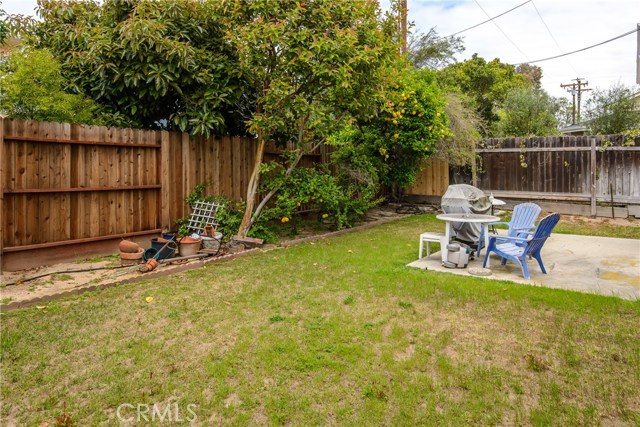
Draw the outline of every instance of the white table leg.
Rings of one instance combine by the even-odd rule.
[[[445,235],[444,240],[445,244],[443,246],[441,243],[441,253],[443,262],[447,262],[448,260],[448,252],[446,248],[446,245],[448,245],[450,241],[451,232],[450,228],[451,226],[451,222],[447,221],[446,224]]]

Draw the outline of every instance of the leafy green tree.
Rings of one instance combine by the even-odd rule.
[[[631,129],[640,128],[640,110],[637,103],[638,91],[624,85],[618,82],[614,84],[607,90],[596,88],[586,104],[586,108],[585,119],[594,134],[610,134],[623,133]]]
[[[110,124],[124,126],[177,129],[201,135],[224,131],[236,133],[244,128],[239,110],[235,108],[241,92],[242,81],[234,49],[225,42],[223,28],[215,8],[206,2],[187,0],[107,0],[101,4],[95,1],[66,1],[40,0],[38,10],[41,20],[17,22],[16,28],[21,29],[21,36],[31,45],[48,48],[60,62],[70,89],[85,93],[100,105],[103,117]]]
[[[438,141],[449,135],[447,116],[444,111],[445,105],[445,98],[436,81],[435,73],[429,70],[418,70],[407,68],[396,73],[395,82],[388,90],[385,102],[380,106],[381,113],[373,118],[360,122],[358,126],[350,127],[329,141],[338,147],[338,154],[342,155],[344,150],[351,152],[362,150],[371,161],[380,183],[392,190],[392,196],[397,196],[402,189],[412,184],[421,167],[422,160],[436,153]]]
[[[0,67],[0,110],[10,118],[77,123],[97,123],[94,113],[96,109],[94,102],[79,94],[70,94],[65,91],[65,80],[61,74],[60,65],[47,50],[13,50]]]
[[[555,116],[558,123],[558,127],[561,128],[567,127],[572,125],[573,119],[573,107],[571,101],[565,97],[551,97],[552,101],[554,105]]]
[[[440,37],[434,27],[426,33],[417,33],[410,36],[408,47],[408,58],[413,63],[416,68],[425,68],[437,70],[455,62],[455,54],[463,52],[465,50],[462,37],[457,37],[453,36],[447,37]]]
[[[9,26],[6,19],[6,12],[2,9],[0,9],[0,46],[4,43],[8,36],[9,32]],[[1,1],[0,4],[1,6]]]
[[[525,63],[517,66],[516,68],[516,72],[524,76],[534,88],[539,89],[541,88],[541,79],[543,75],[541,66],[533,65]]]
[[[250,77],[256,100],[256,110],[248,122],[251,132],[257,135],[255,162],[247,191],[247,204],[239,234],[245,236],[268,202],[280,188],[273,188],[257,203],[264,151],[268,140],[291,143],[296,147],[286,168],[285,175],[291,175],[305,152],[312,152],[335,130],[354,118],[370,116],[375,113],[376,101],[382,94],[380,89],[387,78],[388,65],[398,57],[397,20],[390,14],[380,17],[376,2],[343,0],[322,1],[255,0],[248,2],[224,2],[212,1],[218,15],[227,17],[226,40],[238,54],[240,67],[244,75]]]
[[[471,59],[445,67],[439,74],[439,81],[445,87],[456,89],[469,97],[478,113],[486,125],[486,130],[490,131],[499,119],[497,111],[505,100],[508,93],[515,89],[530,86],[525,76],[517,73],[514,66],[500,62],[498,58],[488,62],[474,53]]]
[[[552,99],[542,90],[529,87],[515,89],[508,94],[499,113],[500,120],[496,125],[496,136],[511,137],[544,136],[556,135],[558,132],[555,106]]]
[[[481,119],[474,109],[470,107],[468,99],[460,92],[450,91],[445,94],[446,101],[444,109],[446,115],[448,119],[448,131],[438,142],[435,155],[440,158],[446,159],[451,166],[467,166],[472,164],[474,160],[474,149],[477,142],[481,137],[481,132],[483,124]]]
[[[449,122],[449,131],[438,142],[436,152],[437,156],[448,160],[451,165],[460,166],[470,164],[473,160],[473,149],[480,136],[479,130],[482,129],[482,122],[464,94],[460,93],[459,89],[449,87],[445,95],[446,101],[444,109]],[[411,36],[408,49],[409,60],[413,63],[416,68],[426,68],[437,70],[455,62],[455,54],[464,52],[463,37],[440,37],[432,27],[426,34],[420,33]]]

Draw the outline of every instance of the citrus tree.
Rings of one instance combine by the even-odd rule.
[[[445,96],[436,81],[435,72],[428,70],[417,70],[406,66],[399,69],[389,71],[389,85],[384,99],[379,106],[380,114],[358,122],[331,139],[331,143],[338,147],[338,155],[344,151],[364,150],[367,156],[373,163],[379,182],[396,194],[403,188],[412,184],[421,167],[422,161],[435,153],[438,148],[438,142],[449,135],[448,120],[445,111]]]

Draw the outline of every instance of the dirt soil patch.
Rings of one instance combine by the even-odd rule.
[[[1,272],[0,277],[0,306],[18,302],[26,302],[79,290],[93,288],[128,281],[139,278],[144,279],[146,273],[140,273],[139,269],[142,264],[130,266],[121,266],[117,253],[109,256],[98,257],[13,272]],[[324,227],[301,227],[295,236],[281,237],[280,245],[287,246],[333,234],[325,225]],[[385,222],[404,216],[395,212],[395,206],[374,208],[366,215],[366,222],[367,226]],[[156,271],[167,273],[178,269],[183,270],[184,264],[195,264],[202,260],[196,259],[175,262],[171,264],[162,264]],[[231,254],[245,251],[243,245],[226,246],[219,255]],[[277,245],[264,245],[263,250],[269,250],[277,247]],[[44,276],[31,281],[30,279],[38,276]],[[360,229],[361,225],[350,230]],[[212,258],[203,258],[209,262]],[[79,272],[73,272],[77,270],[87,270]]]

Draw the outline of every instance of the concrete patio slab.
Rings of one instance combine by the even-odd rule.
[[[616,296],[626,299],[640,299],[640,240],[559,234],[553,234],[547,241],[542,250],[542,257],[548,274],[543,274],[535,260],[529,260],[530,280],[524,279],[521,271],[513,262],[508,262],[506,266],[501,266],[499,257],[492,253],[489,264],[492,273],[487,279],[512,281],[517,283]],[[407,266],[429,270],[469,276],[469,268],[482,268],[485,252],[483,251],[481,257],[470,262],[466,269],[450,269],[442,266],[439,252],[413,262]]]

